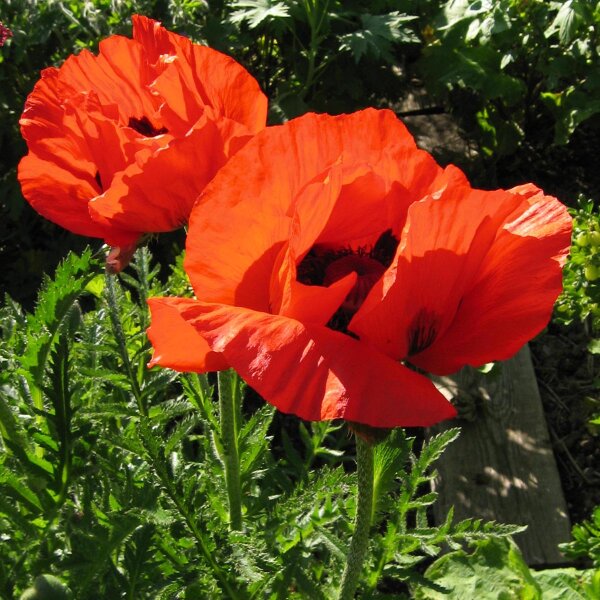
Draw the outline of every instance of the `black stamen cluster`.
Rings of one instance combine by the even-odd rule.
[[[390,266],[399,242],[397,238],[393,235],[391,230],[387,230],[380,235],[373,247],[360,247],[354,250],[348,247],[334,250],[315,247],[311,248],[297,267],[297,280],[307,285],[323,285],[325,278],[327,267],[338,259],[351,255],[364,256],[378,261],[386,268]]]
[[[371,248],[363,247],[352,249],[348,247],[334,250],[315,247],[311,248],[297,267],[297,280],[306,285],[323,285],[328,265],[348,255],[353,255],[370,258],[379,262],[386,268],[390,266],[399,242],[397,238],[393,235],[391,230],[385,230]],[[354,313],[340,307],[331,318],[327,325],[331,329],[344,333],[358,339],[358,337],[347,329]]]
[[[129,118],[128,126],[136,131],[145,137],[155,137],[163,134],[168,132],[168,129],[164,127],[158,129],[154,127],[154,126],[146,116],[142,116],[140,119],[133,117]]]

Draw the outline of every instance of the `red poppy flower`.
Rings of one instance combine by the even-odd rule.
[[[133,16],[133,40],[115,35],[101,41],[97,57],[85,49],[79,55],[69,57],[61,67],[46,69],[27,100],[20,124],[30,151],[19,164],[19,177],[24,195],[33,207],[45,217],[78,234],[102,238],[112,245],[128,245],[145,232],[169,231],[187,222],[191,207],[198,194],[221,166],[254,134],[266,125],[266,99],[255,80],[233,59],[164,29],[158,22],[141,16]]]
[[[488,192],[472,189],[461,172],[452,166],[442,170],[428,154],[417,149],[405,127],[388,111],[369,110],[337,117],[311,114],[260,133],[220,171],[192,211],[185,266],[198,299],[151,298],[152,324],[148,333],[155,350],[151,363],[186,371],[204,371],[232,367],[269,402],[281,410],[311,420],[339,418],[380,427],[429,425],[454,415],[454,409],[416,368],[443,373],[508,357],[545,325],[561,286],[561,269],[569,246],[571,222],[565,207],[533,186]]]

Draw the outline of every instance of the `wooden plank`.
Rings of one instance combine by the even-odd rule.
[[[439,476],[435,486],[441,497],[435,508],[435,520],[442,522],[450,506],[454,505],[457,519],[472,517],[528,525],[527,531],[515,537],[528,564],[533,566],[561,564],[566,562],[556,545],[570,539],[570,523],[555,461],[528,347],[524,347],[513,359],[503,363],[500,373],[494,376],[484,376],[476,370],[468,368],[451,377],[437,378],[436,384],[448,398],[455,398],[462,418],[433,428],[434,432],[459,425],[462,430],[461,436],[447,450],[438,464]]]

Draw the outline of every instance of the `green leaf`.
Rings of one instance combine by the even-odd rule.
[[[435,93],[442,94],[455,88],[469,88],[476,91],[482,95],[484,100],[500,99],[508,106],[512,106],[521,101],[525,94],[526,89],[523,81],[508,75],[502,71],[501,66],[502,54],[488,45],[473,47],[461,46],[453,48],[448,48],[444,46],[432,46],[425,49],[423,56],[419,61],[419,70],[426,82]]]
[[[236,9],[230,16],[229,19],[232,23],[237,24],[243,22],[247,22],[249,27],[252,29],[256,28],[264,22],[269,22],[275,20],[285,19],[289,17],[289,8],[285,3],[275,0],[238,0],[231,3],[231,8]]]
[[[360,16],[362,28],[353,32],[339,36],[340,44],[339,51],[350,51],[354,57],[355,61],[359,62],[363,56],[371,56],[375,58],[383,58],[389,62],[393,62],[394,58],[391,52],[393,44],[401,42],[406,43],[415,43],[419,41],[413,31],[404,27],[404,23],[414,21],[417,17],[403,14],[395,11],[382,15],[363,14]]]
[[[473,2],[472,0],[451,0],[443,4],[443,11],[440,17],[438,30],[447,34],[458,27],[462,26],[466,23],[472,22],[478,20],[477,17],[486,13],[492,8],[490,0],[486,0]]]
[[[578,570],[574,568],[561,568],[559,569],[551,569],[533,573],[534,578],[540,588],[543,595],[543,600],[588,600],[593,597],[586,593],[586,587],[592,586],[592,579],[594,575],[594,570]]]
[[[595,566],[600,566],[600,506],[597,506],[593,512],[591,518],[573,526],[572,531],[572,541],[560,545],[559,548],[568,558],[588,558],[592,560]]]
[[[462,550],[447,554],[436,560],[425,572],[425,577],[436,585],[437,589],[420,585],[414,591],[414,599],[419,600],[439,600],[473,598],[480,600],[509,600],[513,598],[524,600],[542,600],[541,589],[533,577],[514,542],[504,539],[492,539],[477,542],[475,550],[471,555]],[[444,588],[443,593],[438,587]]]
[[[374,469],[373,508],[374,512],[381,510],[393,488],[397,486],[395,479],[402,469],[408,457],[410,448],[406,441],[403,431],[396,429],[390,434],[386,440],[375,447],[374,456]]]
[[[7,469],[7,468],[0,464],[0,490],[4,487],[4,493],[25,503],[29,508],[35,512],[43,510],[42,504],[36,494],[31,490],[14,474]]]
[[[70,312],[74,304],[84,291],[89,282],[96,276],[98,263],[92,260],[91,252],[88,248],[80,257],[72,253],[61,263],[57,269],[53,280],[47,279],[42,290],[39,295],[35,311],[28,320],[28,330],[27,347],[25,353],[20,360],[21,364],[25,371],[30,384],[33,398],[36,408],[42,409],[41,396],[45,367],[55,342],[56,336],[63,322]]]
[[[580,20],[580,16],[572,0],[567,0],[560,8],[554,20],[544,33],[547,38],[552,36],[557,30],[561,44],[566,45],[570,43],[575,36]]]
[[[455,427],[444,431],[430,438],[427,443],[423,448],[419,457],[418,462],[419,466],[424,470],[433,464],[442,454],[448,445],[457,439],[460,434],[460,428]]]
[[[103,274],[98,274],[89,281],[85,287],[85,291],[92,294],[97,298],[102,298],[105,282],[105,278]]]
[[[572,86],[563,91],[557,93],[551,92],[544,92],[540,95],[542,100],[552,113],[556,121],[554,143],[558,145],[567,143],[570,137],[579,124],[596,114],[600,113],[600,99],[598,99],[596,90],[588,90],[585,83]]]

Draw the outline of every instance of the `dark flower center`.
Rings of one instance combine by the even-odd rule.
[[[321,249],[317,246],[311,249],[297,267],[297,280],[307,285],[329,286],[352,272],[357,272],[357,281],[345,299],[328,324],[329,328],[349,334],[347,327],[352,317],[363,303],[372,287],[380,278],[391,263],[399,241],[388,230],[382,234],[372,248],[359,248],[354,250],[350,248],[342,248],[337,250]]]
[[[352,272],[356,272],[357,276],[357,281],[347,296],[342,304],[342,309],[349,313],[353,314],[358,310],[376,281],[382,276],[386,268],[383,264],[368,256],[364,255],[349,254],[338,259],[328,265],[325,270],[324,285],[329,286]]]
[[[145,137],[155,137],[163,134],[168,132],[168,129],[164,127],[158,129],[154,127],[154,126],[146,116],[142,116],[140,119],[132,117],[129,119],[128,126],[136,131]]]
[[[414,318],[409,328],[408,352],[408,356],[412,356],[421,352],[428,348],[434,342],[437,335],[437,317],[432,311],[425,309],[421,309]]]

